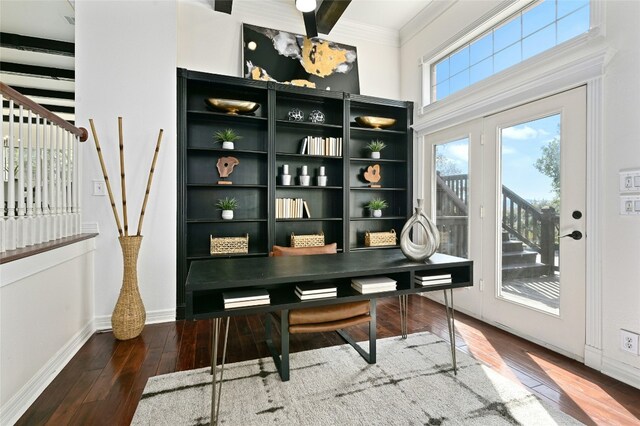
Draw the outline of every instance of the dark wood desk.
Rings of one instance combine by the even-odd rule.
[[[221,319],[226,317],[226,325],[219,382],[217,368],[212,368],[212,424],[217,424],[230,316],[254,314],[385,297],[400,296],[400,314],[402,334],[406,338],[407,310],[407,298],[409,294],[439,290],[444,290],[454,372],[456,370],[455,351],[455,331],[452,289],[473,286],[473,261],[436,253],[424,263],[410,262],[398,249],[387,250],[368,250],[332,255],[244,258],[220,258],[192,262],[188,273],[186,287],[186,319],[213,319],[212,366],[217,365],[217,350],[221,329]],[[265,287],[270,293],[270,305],[225,310],[222,295],[223,291],[248,289]],[[384,275],[397,281],[397,289],[393,291],[362,295],[350,287],[352,277]],[[338,298],[301,301],[295,294],[295,286],[300,282],[333,282],[338,288]],[[424,287],[414,284],[415,272],[434,275],[451,273],[452,283]]]

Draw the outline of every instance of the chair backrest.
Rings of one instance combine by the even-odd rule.
[[[333,254],[337,253],[337,243],[332,243],[323,246],[309,247],[300,247],[296,248],[292,247],[286,247],[274,245],[272,251],[272,256],[293,256],[310,255],[329,254]]]

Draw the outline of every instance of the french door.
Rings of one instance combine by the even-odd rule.
[[[429,177],[428,187],[432,188],[432,210],[443,240],[440,250],[475,260],[478,282],[474,292],[458,292],[457,299],[465,309],[492,323],[578,359],[583,359],[585,336],[585,265],[586,97],[586,89],[581,87],[425,136],[426,145],[434,147],[427,154],[427,161],[434,165],[434,174]],[[461,247],[466,244],[467,256]],[[460,161],[466,156],[467,162]]]

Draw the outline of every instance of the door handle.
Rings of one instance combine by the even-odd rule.
[[[583,235],[582,232],[575,230],[570,233],[562,236],[559,238],[570,237],[575,240],[579,240],[582,239]]]

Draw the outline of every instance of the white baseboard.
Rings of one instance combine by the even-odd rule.
[[[80,229],[81,233],[98,233],[99,235],[99,227],[98,222],[84,222],[83,224],[82,222]]]
[[[146,320],[145,324],[151,324],[175,321],[176,319],[176,309],[168,309],[166,310],[147,311],[146,316]],[[94,322],[96,330],[108,330],[112,328],[111,323],[111,315],[106,315],[104,316],[99,316],[95,317]]]
[[[585,365],[598,371],[602,371],[602,350],[585,344],[585,362],[584,360]]]
[[[600,371],[605,374],[625,383],[638,389],[640,389],[640,369],[611,358],[602,355],[602,367]]]
[[[93,322],[90,322],[81,330],[50,359],[19,391],[0,408],[0,425],[11,425],[18,421],[23,414],[40,395],[72,358],[93,334],[95,330]]]

